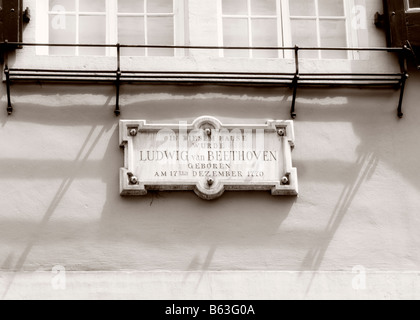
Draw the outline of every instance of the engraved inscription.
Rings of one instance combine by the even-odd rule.
[[[291,157],[291,151],[294,145],[293,126],[292,121],[272,121],[264,125],[222,125],[217,119],[210,117],[202,117],[190,124],[182,123],[175,125],[158,125],[148,124],[144,121],[130,121],[124,120],[120,122],[120,137],[121,146],[125,148],[125,166],[121,172],[121,195],[128,195],[144,194],[149,190],[194,190],[201,198],[210,199],[218,197],[226,190],[271,190],[273,194],[297,195],[297,178],[296,169],[292,168]],[[125,180],[127,175],[135,176],[138,180],[137,184],[126,185]],[[131,134],[133,130],[137,131],[135,135]]]

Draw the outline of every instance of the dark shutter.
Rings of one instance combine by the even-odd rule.
[[[389,26],[388,37],[388,45],[392,47],[401,47],[405,44],[408,39],[406,20],[406,16],[404,0],[384,0],[384,8],[387,21]]]
[[[3,29],[4,31],[3,22],[3,0],[0,0],[0,43],[4,42],[4,34]]]
[[[410,42],[412,46],[416,46],[420,47],[420,12],[407,12],[406,15],[407,27],[408,39]]]
[[[3,41],[14,42],[21,42],[22,40],[23,19],[22,4],[22,0],[0,0],[0,6],[2,9],[0,12],[0,26],[1,34],[0,38],[3,43]]]
[[[410,10],[406,7],[405,0],[383,0],[384,6],[384,22],[387,33],[387,45],[391,47],[401,47],[406,44],[408,40],[412,46],[419,47],[420,45],[420,11],[414,10]],[[414,5],[417,2],[413,2]]]

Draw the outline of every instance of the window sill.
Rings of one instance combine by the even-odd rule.
[[[135,57],[121,56],[121,71],[185,72],[238,72],[261,73],[296,73],[295,59],[255,58],[247,58],[217,57],[214,51],[207,55],[203,51],[198,55],[162,57]],[[58,56],[36,55],[34,48],[26,48],[15,51],[17,53],[9,57],[9,67],[15,69],[55,69],[70,70],[115,71],[118,66],[116,57],[112,56]],[[359,60],[341,59],[299,59],[299,69],[301,73],[396,73],[401,72],[395,55],[386,52],[374,53],[364,53]]]

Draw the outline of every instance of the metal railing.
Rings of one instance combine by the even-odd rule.
[[[115,115],[119,116],[121,112],[119,101],[120,91],[120,85],[127,83],[185,83],[218,84],[263,85],[288,86],[293,90],[292,102],[290,113],[292,118],[296,118],[296,100],[298,87],[307,86],[354,86],[363,87],[367,86],[400,88],[400,96],[397,113],[399,118],[403,117],[402,106],[406,81],[408,78],[407,61],[412,52],[409,46],[398,48],[368,47],[301,47],[297,46],[291,47],[250,47],[228,46],[189,46],[103,44],[58,44],[36,43],[17,43],[3,42],[2,46],[6,56],[4,70],[7,92],[7,111],[10,116],[13,111],[10,89],[11,83],[27,81],[78,82],[106,82],[116,84],[116,100]],[[246,50],[293,51],[294,72],[227,72],[175,71],[121,70],[121,52],[123,48],[174,49],[197,50]],[[13,48],[32,47],[79,47],[116,48],[116,70],[79,70],[20,68],[8,68],[8,51]],[[324,51],[385,52],[398,54],[401,72],[395,73],[300,73],[300,51]]]

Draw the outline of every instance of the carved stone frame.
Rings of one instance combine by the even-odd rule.
[[[229,182],[224,182],[217,178],[211,186],[202,179],[198,179],[190,183],[171,181],[164,182],[160,181],[150,182],[146,184],[132,174],[134,167],[132,159],[132,155],[134,151],[133,144],[133,140],[137,134],[146,131],[158,131],[162,129],[178,129],[180,124],[159,124],[149,123],[145,120],[121,120],[119,128],[120,132],[120,147],[124,149],[124,167],[120,169],[120,194],[123,196],[135,196],[147,194],[147,190],[168,191],[181,191],[192,190],[200,197],[207,200],[211,200],[219,197],[227,190],[234,191],[267,190],[271,190],[272,195],[277,195],[298,196],[298,191],[297,170],[292,165],[292,160],[291,153],[294,147],[294,134],[293,121],[288,120],[284,121],[279,120],[275,121],[269,121],[265,124],[230,124],[224,125],[217,118],[206,116],[195,119],[191,124],[185,124],[186,131],[204,129],[208,128],[215,129],[263,129],[265,134],[266,132],[278,135],[283,141],[282,153],[284,166],[282,169],[284,176],[277,181],[268,183],[264,183],[252,181],[239,184],[235,181]]]

